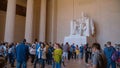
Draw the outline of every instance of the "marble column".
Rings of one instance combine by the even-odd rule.
[[[46,32],[46,6],[47,0],[41,0],[41,4],[40,15],[40,23],[39,36],[39,41],[43,41],[44,43],[45,39],[46,34],[45,36]]]
[[[56,25],[57,27],[56,20],[56,14],[57,10],[56,12],[57,4],[57,0],[52,0],[52,23],[50,24],[52,24],[51,37],[51,42],[53,43],[57,42],[55,41],[56,33],[56,27],[57,29]]]
[[[33,4],[34,0],[27,0],[27,8],[26,15],[26,19],[25,32],[25,38],[28,43],[31,43],[32,41],[32,31],[33,25],[32,27],[33,23]]]
[[[14,25],[15,21],[16,9],[16,0],[8,0],[7,6],[6,19],[5,29],[5,33],[4,36],[5,34],[4,39],[5,42],[10,42],[8,43],[14,42],[14,28],[15,30]]]

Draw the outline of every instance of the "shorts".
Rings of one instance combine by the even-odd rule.
[[[68,52],[63,52],[63,56],[64,58],[68,58]]]

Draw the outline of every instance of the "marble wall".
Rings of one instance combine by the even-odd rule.
[[[108,41],[112,41],[114,43],[112,44],[119,42],[120,44],[120,30],[119,32],[120,26],[120,7],[119,9],[120,4],[120,0],[57,0],[57,28],[57,42],[63,42],[64,37],[69,35],[70,33],[70,20],[74,19],[78,19],[80,17],[81,13],[81,12],[85,12],[91,19],[92,17],[95,23],[96,29],[96,40],[102,44],[102,45]]]
[[[80,17],[81,13],[81,12],[85,12],[88,16],[94,20],[96,29],[96,38],[97,42],[100,42],[102,46],[107,41],[112,41],[113,44],[119,42],[120,38],[120,30],[119,32],[120,26],[120,7],[119,9],[120,4],[120,0],[56,0],[55,7],[53,8],[52,9],[53,3],[51,2],[55,0],[48,0],[47,5],[47,16],[46,39],[47,42],[53,41],[54,42],[58,42],[62,43],[64,39],[64,37],[69,35],[70,33],[70,21],[73,19],[78,19]],[[16,15],[15,32],[15,37],[14,37],[17,42],[23,38],[24,38],[25,17],[23,16]],[[40,9],[40,0],[36,0],[34,3],[34,13],[33,34],[33,38],[38,38],[39,34],[38,35],[39,28],[38,24],[39,26],[40,13],[39,15]],[[5,21],[6,17],[6,13],[2,11],[0,11],[0,40],[3,40],[4,36]]]

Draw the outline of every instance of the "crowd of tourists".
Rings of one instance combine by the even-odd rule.
[[[90,46],[89,44],[81,44],[81,46],[75,45],[74,43],[71,45],[68,44],[70,43],[62,44],[56,43],[52,44],[50,41],[49,43],[43,42],[39,42],[36,40],[35,39],[34,43],[27,43],[25,39],[19,43],[12,43],[10,44],[6,42],[0,42],[0,68],[5,67],[5,65],[9,64],[12,66],[10,67],[15,67],[16,64],[16,68],[27,68],[27,63],[29,59],[32,64],[33,68],[37,68],[37,66],[35,65],[39,64],[40,68],[45,68],[46,64],[51,65],[51,68],[62,68],[62,66],[60,65],[66,66],[66,60],[68,63],[70,59],[74,60],[78,59],[82,61],[85,59],[85,61],[86,65],[90,68],[111,68],[109,67],[116,68],[118,64],[119,66],[120,64],[120,51],[119,46],[116,45],[116,47],[112,46],[111,42],[110,41],[105,44],[104,49],[102,49],[100,44],[98,43],[92,43],[94,44]]]

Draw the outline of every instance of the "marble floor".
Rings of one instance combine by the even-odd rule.
[[[65,62],[65,67],[62,65],[62,68],[90,68],[86,66],[86,64],[84,63],[84,61],[78,59],[77,60],[74,60],[74,59],[71,60],[70,61],[67,61]],[[30,61],[27,63],[27,68],[33,68],[33,64],[32,65]],[[52,68],[52,66],[51,65],[47,65],[46,63],[45,68]],[[7,64],[7,68],[16,68],[16,67],[10,67],[10,64]],[[39,64],[37,64],[37,68],[41,68],[39,67]],[[16,64],[16,63],[15,63]],[[16,65],[15,66],[16,66]]]
[[[85,62],[81,60],[77,59],[75,60],[75,59],[73,59],[69,61],[65,61],[65,67],[62,65],[62,68],[92,68],[91,67],[85,64]],[[30,62],[30,60],[27,62],[27,68],[33,68],[33,64]],[[16,67],[11,67],[10,64],[7,64],[6,68],[16,68]],[[52,65],[47,65],[46,63],[45,68],[52,68]],[[36,68],[40,68],[39,64],[38,63]],[[117,67],[117,68],[120,68],[120,67]],[[89,62],[90,63],[90,61]],[[16,64],[16,63],[15,63]],[[15,66],[16,66],[16,65]],[[0,67],[1,68],[1,67]]]

